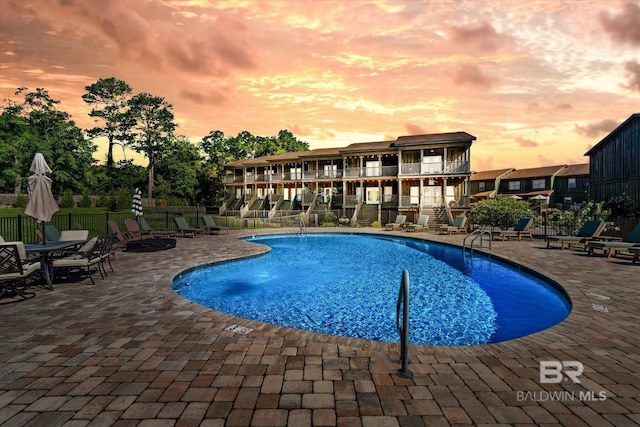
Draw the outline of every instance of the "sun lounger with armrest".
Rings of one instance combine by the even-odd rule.
[[[174,219],[178,232],[181,237],[186,237],[187,235],[191,235],[191,237],[197,237],[197,235],[204,236],[205,231],[203,228],[191,227],[187,222],[186,218],[182,217],[175,217]]]
[[[608,258],[615,255],[619,252],[626,251],[635,246],[640,247],[640,222],[627,237],[627,238],[622,241],[604,240],[596,240],[602,237],[597,237],[590,241],[587,246],[587,250],[590,255],[594,252],[595,249],[602,250],[604,255]]]
[[[492,232],[492,238],[499,238],[502,240],[507,240],[512,237],[516,237],[520,241],[523,237],[527,237],[533,239],[530,228],[533,223],[533,218],[521,218],[512,230],[498,230]]]
[[[560,243],[561,249],[563,251],[565,243],[570,248],[572,243],[580,243],[585,244],[585,248],[590,240],[598,236],[604,228],[605,222],[600,220],[590,220],[585,222],[585,223],[575,235],[567,236],[547,236],[545,239],[547,243],[547,248],[551,248],[551,243]]]
[[[209,233],[214,232],[219,235],[222,231],[225,231],[228,235],[229,231],[229,227],[221,226],[217,225],[212,215],[203,215],[202,217],[204,224],[202,227],[203,228]]]
[[[406,220],[406,215],[397,215],[395,219],[395,222],[386,224],[385,226],[385,230],[391,231],[396,230],[398,230],[402,228]]]
[[[459,234],[463,233],[466,234],[466,228],[467,216],[459,215],[454,219],[454,223],[451,225],[441,225],[438,229],[438,234],[450,234],[454,233]]]

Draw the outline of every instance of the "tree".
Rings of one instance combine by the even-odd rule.
[[[136,122],[132,129],[133,131],[129,145],[132,149],[139,153],[143,153],[148,160],[148,193],[147,197],[151,198],[153,193],[154,177],[154,169],[156,156],[161,155],[165,149],[174,131],[177,126],[174,122],[174,116],[172,110],[172,105],[167,102],[161,97],[153,96],[147,93],[143,93],[133,96],[128,104],[132,115]]]
[[[133,124],[131,117],[127,110],[127,104],[132,92],[132,88],[125,82],[113,77],[102,79],[84,88],[88,92],[82,96],[83,101],[89,105],[94,107],[88,115],[102,121],[103,125],[92,128],[87,131],[88,135],[93,138],[98,137],[106,137],[108,142],[107,165],[110,169],[114,165],[113,152],[113,148],[114,144],[119,143],[125,144],[128,140],[129,136],[129,131]]]
[[[179,136],[170,140],[166,148],[156,159],[156,167],[158,178],[162,177],[164,186],[162,196],[169,196],[187,200],[191,203],[194,203],[197,184],[197,173],[202,158],[196,146],[189,141],[187,137],[183,136]]]
[[[56,194],[61,194],[66,188],[79,193],[84,186],[85,174],[92,162],[95,148],[84,136],[81,129],[76,126],[68,113],[59,110],[55,107],[61,102],[51,98],[47,90],[38,87],[35,92],[29,92],[27,88],[21,87],[16,91],[16,95],[23,95],[25,100],[21,103],[9,102],[7,106],[2,107],[2,117],[0,121],[0,167],[0,181],[5,189],[17,190],[25,184],[33,157],[36,152],[42,152],[53,171],[53,182],[52,191]]]

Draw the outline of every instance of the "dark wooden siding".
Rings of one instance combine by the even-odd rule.
[[[588,187],[589,180],[589,176],[579,176],[575,177],[567,176],[560,176],[555,178],[554,185],[554,191],[551,202],[553,204],[560,204],[564,203],[564,197],[572,197],[572,204],[576,203],[580,204],[588,201],[589,193],[589,185]],[[568,184],[570,178],[576,178],[576,188],[569,188]]]
[[[609,140],[594,152],[590,153],[590,196],[593,201],[605,201],[611,198],[625,194],[635,203],[636,209],[640,209],[640,120],[635,120],[615,135],[611,136]]]

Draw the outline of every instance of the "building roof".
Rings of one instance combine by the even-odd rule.
[[[353,152],[374,151],[395,150],[393,146],[394,141],[383,141],[379,142],[374,142],[354,143],[347,146],[341,149],[340,148],[340,153]]]
[[[343,149],[339,147],[331,147],[333,148],[328,148],[316,149],[304,152],[299,153],[299,157],[303,158],[312,157],[321,157],[340,156],[340,151]]]
[[[567,165],[560,165],[558,166],[549,166],[533,168],[523,169],[518,169],[508,174],[505,178],[509,180],[516,179],[537,178],[548,177],[552,176],[558,172]]]
[[[497,190],[493,190],[489,191],[485,191],[472,194],[471,193],[471,198],[478,199],[483,199],[487,198],[495,192]]]
[[[588,156],[602,148],[602,147],[608,143],[610,139],[614,138],[616,136],[635,121],[640,121],[640,113],[634,113],[616,128],[612,131],[593,147],[584,155]]]
[[[438,143],[465,142],[470,142],[477,139],[476,137],[465,132],[450,132],[448,133],[426,134],[421,135],[403,136],[398,137],[392,146],[397,147]]]
[[[501,177],[507,173],[516,170],[513,168],[506,169],[502,169],[486,171],[475,172],[470,179],[472,181],[477,181],[494,180]]]
[[[580,176],[584,175],[588,176],[590,167],[589,163],[584,163],[586,164],[569,165],[563,169],[559,172],[558,172],[556,176]]]

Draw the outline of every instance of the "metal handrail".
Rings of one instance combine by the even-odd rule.
[[[396,320],[396,328],[400,336],[401,346],[401,358],[400,360],[402,368],[398,370],[398,375],[403,378],[413,378],[413,373],[408,369],[408,365],[410,362],[408,356],[408,333],[409,311],[409,274],[407,270],[403,270],[401,283],[398,294]],[[400,319],[402,316],[402,326]]]
[[[485,228],[481,228],[475,230],[471,233],[466,236],[463,240],[463,248],[462,246],[463,256],[466,252],[466,244],[467,238],[472,237],[470,246],[469,247],[470,251],[469,253],[472,257],[474,242],[480,237],[480,247],[484,247],[483,237],[486,233],[489,237],[489,251],[492,247],[492,235],[490,231],[483,229]]]

